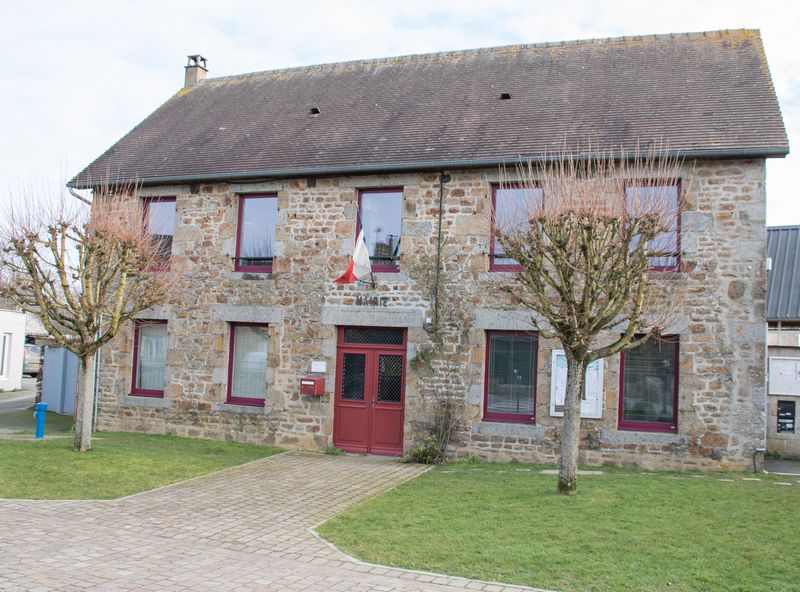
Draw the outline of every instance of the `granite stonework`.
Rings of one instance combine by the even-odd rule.
[[[181,289],[181,301],[152,314],[169,320],[165,397],[157,402],[130,395],[133,327],[128,327],[102,352],[99,427],[263,443],[321,451],[332,442],[337,326],[351,325],[407,327],[410,359],[430,341],[424,324],[431,315],[431,291],[418,270],[424,259],[435,256],[440,175],[436,173],[407,174],[278,180],[246,184],[219,183],[146,188],[145,195],[176,196],[177,208],[171,272]],[[687,162],[682,190],[687,206],[681,222],[682,277],[686,287],[681,315],[678,434],[660,434],[618,431],[619,356],[605,360],[603,418],[583,420],[582,464],[688,469],[744,469],[751,466],[755,448],[765,446],[765,164],[762,159]],[[459,458],[474,454],[484,459],[556,462],[561,418],[549,417],[551,351],[559,344],[543,339],[539,344],[536,426],[483,422],[483,388],[486,330],[528,329],[531,315],[515,309],[503,288],[515,275],[489,272],[489,236],[492,182],[497,181],[497,170],[454,170],[445,175],[442,230],[447,241],[443,256],[445,293],[471,315],[469,330],[446,345],[452,355],[431,373],[406,367],[405,449],[420,441],[430,419],[429,396],[445,383],[457,395],[459,420],[451,453]],[[346,268],[352,251],[358,188],[403,187],[404,214],[400,273],[376,273],[376,287],[340,286],[331,282]],[[225,403],[230,322],[269,322],[268,382],[265,408],[245,408]],[[279,212],[272,274],[234,273],[238,194],[277,191]],[[311,372],[311,361],[327,361],[325,396],[300,396],[299,380]]]

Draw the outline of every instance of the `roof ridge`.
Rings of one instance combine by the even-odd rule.
[[[601,38],[593,38],[559,41],[515,44],[467,49],[411,54],[374,58],[339,61],[258,71],[208,78],[200,81],[199,86],[249,77],[292,73],[304,71],[332,70],[340,68],[351,68],[355,66],[382,65],[389,65],[407,63],[423,58],[432,59],[487,54],[499,54],[512,51],[599,44],[685,37],[690,38],[744,34],[753,35],[760,39],[760,29],[738,28],[740,29],[723,29],[707,31],[636,35]]]

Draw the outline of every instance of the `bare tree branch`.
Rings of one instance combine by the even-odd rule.
[[[667,280],[679,271],[662,264],[657,272],[651,271],[655,262],[677,262],[677,221],[682,209],[676,190],[682,162],[675,157],[658,157],[667,150],[654,150],[644,156],[620,157],[593,154],[590,146],[586,154],[576,155],[565,152],[548,162],[524,162],[516,169],[519,181],[502,183],[504,187],[532,186],[544,192],[541,205],[533,202],[513,215],[514,225],[493,220],[494,232],[506,258],[515,259],[521,267],[515,287],[508,288],[518,303],[531,310],[534,324],[545,337],[557,337],[565,350],[568,368],[559,492],[575,493],[580,423],[580,400],[587,365],[665,334],[680,303],[680,291]],[[540,325],[550,325],[544,332]]]
[[[91,209],[72,210],[63,203],[55,207],[48,207],[34,201],[29,193],[23,191],[19,201],[23,206],[12,209],[0,232],[0,296],[14,303],[22,310],[39,315],[46,329],[59,345],[75,353],[80,358],[83,389],[79,389],[75,449],[83,452],[91,446],[91,402],[93,374],[89,366],[98,349],[116,335],[122,325],[143,311],[171,300],[174,283],[168,273],[147,271],[164,265],[159,241],[148,234],[141,201],[134,186],[115,187],[101,186],[95,189]],[[33,212],[45,213],[36,218]]]

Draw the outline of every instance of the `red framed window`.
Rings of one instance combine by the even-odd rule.
[[[626,186],[626,207],[628,212],[643,211],[651,211],[656,212],[664,210],[669,219],[669,230],[658,235],[649,244],[649,248],[659,253],[659,256],[648,258],[651,271],[678,271],[680,267],[680,251],[681,247],[680,232],[680,184],[662,184],[655,182],[651,184],[640,186],[630,185]]]
[[[273,263],[275,248],[275,233],[277,221],[277,194],[260,194],[256,195],[241,195],[239,201],[235,263],[234,271],[265,272],[271,272]]]
[[[620,393],[618,425],[620,430],[664,432],[677,433],[677,421],[679,373],[679,340],[676,335],[650,341],[633,349],[622,352],[620,362]]]
[[[131,394],[136,396],[163,397],[164,393],[167,340],[167,320],[134,320],[133,370]]]
[[[502,246],[497,238],[495,228],[510,230],[527,223],[527,217],[532,208],[541,208],[543,204],[543,189],[539,187],[521,186],[514,186],[502,187],[498,185],[492,185],[492,225],[490,241],[490,271],[499,271],[518,272],[522,270],[521,266],[513,259],[505,256]]]
[[[258,406],[264,406],[267,382],[267,361],[269,346],[268,325],[264,324],[244,323],[230,323],[230,338],[229,353],[227,402],[232,404]]]
[[[365,241],[370,257],[370,261],[373,271],[380,272],[399,272],[400,244],[402,233],[402,207],[403,195],[402,188],[381,188],[379,189],[363,189],[359,191],[357,226],[356,227],[356,239],[363,226]]]
[[[173,239],[176,209],[176,201],[175,197],[144,198],[144,214],[147,231],[156,245],[157,253],[157,264],[149,270],[153,271],[164,271],[169,270]]]
[[[538,347],[538,335],[533,332],[507,331],[487,331],[487,339],[485,376],[484,420],[491,421],[522,423],[535,423],[535,413]]]

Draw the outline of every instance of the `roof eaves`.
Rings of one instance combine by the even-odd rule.
[[[405,172],[489,167],[494,166],[507,166],[530,160],[547,162],[561,158],[557,153],[550,156],[534,156],[500,157],[484,159],[464,159],[433,161],[361,164],[357,165],[314,167],[290,167],[247,171],[215,172],[134,178],[80,179],[78,175],[67,183],[67,187],[78,189],[85,189],[97,186],[130,183],[142,185],[171,184],[175,183],[227,181],[262,178],[277,178],[361,174],[373,174],[387,172]],[[665,151],[663,156],[675,156],[686,159],[703,158],[770,158],[785,157],[789,152],[788,147],[765,147],[755,148],[697,149],[678,151]],[[613,151],[607,154],[614,157],[626,156],[632,158],[649,154],[645,152]],[[580,160],[594,155],[586,154],[577,156]]]

